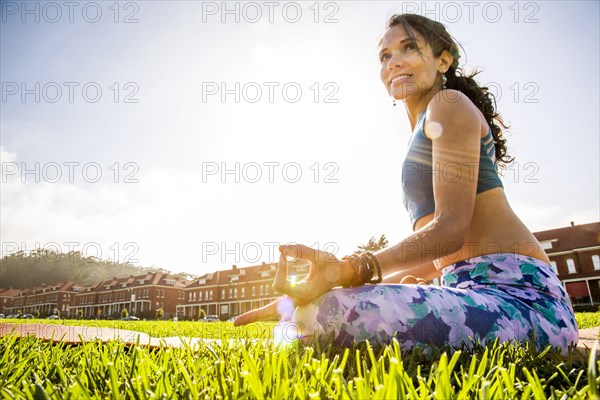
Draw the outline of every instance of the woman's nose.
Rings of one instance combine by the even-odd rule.
[[[394,52],[394,53],[391,54],[389,59],[388,60],[387,66],[388,70],[392,71],[397,67],[401,66],[403,62],[403,60],[401,56]]]

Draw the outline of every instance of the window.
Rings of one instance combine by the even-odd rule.
[[[544,250],[548,250],[553,248],[552,244],[553,240],[544,240],[546,241],[541,241],[541,244]]]
[[[211,301],[213,298],[213,290],[210,290],[210,296],[209,297]]]
[[[600,270],[600,256],[598,255],[592,255],[592,259],[594,267],[594,270]]]
[[[555,261],[551,261],[550,264],[551,264],[551,268],[557,276],[558,274],[557,263]]]
[[[263,296],[264,294],[264,289],[263,285],[260,285],[260,296]]]
[[[241,297],[245,297],[245,287],[242,287],[241,290]]]
[[[192,299],[192,292],[191,292],[188,294],[189,296],[188,302],[189,300],[191,303]]]
[[[305,265],[300,265],[302,266],[297,266],[296,268],[296,272],[303,272],[307,271],[307,268],[309,268]]]
[[[567,265],[569,274],[572,274],[577,272],[575,267],[574,260],[570,258],[568,259],[567,260]]]
[[[237,288],[234,288],[234,298],[237,298],[238,292]]]
[[[232,296],[232,289],[230,286],[229,291],[229,298],[233,297]]]
[[[225,289],[222,289],[221,292],[221,299],[225,299]]]
[[[252,286],[251,296],[252,294],[252,296],[256,296],[256,287],[254,286]]]

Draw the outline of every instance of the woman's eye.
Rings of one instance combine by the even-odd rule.
[[[380,60],[381,62],[385,61],[390,58],[390,55],[388,54],[383,54],[382,56],[381,54]]]

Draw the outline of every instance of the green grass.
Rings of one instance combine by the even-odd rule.
[[[575,314],[576,320],[580,329],[582,329],[600,326],[600,311],[595,312],[576,312]]]
[[[350,349],[305,347],[294,344],[279,346],[268,340],[242,341],[240,337],[271,338],[273,324],[266,324],[260,329],[241,330],[228,323],[121,321],[58,321],[64,323],[90,325],[143,331],[154,336],[199,336],[199,332],[234,339],[195,347],[155,349],[113,341],[104,344],[94,341],[79,345],[55,344],[30,337],[20,338],[11,335],[0,339],[0,398],[10,399],[33,398],[69,399],[92,398],[192,398],[253,399],[270,398],[293,399],[386,399],[390,398],[437,399],[505,398],[536,399],[554,398],[597,399],[599,360],[582,358],[575,350],[564,358],[558,353],[549,349],[541,353],[529,349],[527,345],[496,344],[470,350],[432,349],[402,353],[397,342],[375,349],[363,343]],[[597,321],[598,315],[577,315],[587,322]]]

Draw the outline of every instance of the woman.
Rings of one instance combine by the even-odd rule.
[[[510,161],[499,124],[505,126],[495,110],[491,95],[458,68],[459,50],[442,24],[418,15],[404,14],[391,16],[380,44],[381,80],[394,101],[403,101],[413,130],[403,167],[404,204],[412,220],[414,233],[399,243],[377,252],[338,259],[330,254],[300,245],[280,247],[281,257],[273,288],[287,295],[262,308],[242,315],[234,322],[239,325],[293,312],[291,320],[299,325],[302,338],[332,335],[338,343],[347,344],[354,341],[388,342],[394,335],[405,349],[428,344],[460,346],[473,340],[529,341],[533,338],[537,347],[542,348],[550,344],[564,350],[578,342],[578,331],[571,304],[561,284],[549,265],[550,261],[541,245],[510,208],[496,169]],[[296,284],[287,281],[287,255],[311,261],[310,272],[304,281]],[[407,284],[436,277],[441,274],[443,287]],[[368,284],[381,282],[382,275],[387,275],[385,282],[402,279],[402,284]]]

